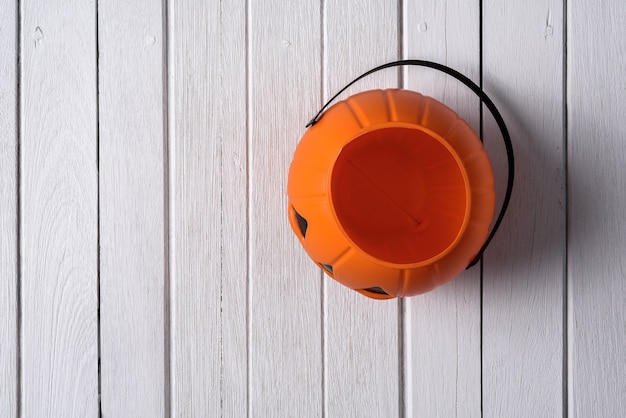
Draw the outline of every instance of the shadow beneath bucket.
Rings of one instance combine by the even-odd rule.
[[[506,90],[497,86],[490,86],[488,92],[503,115],[512,138],[515,155],[515,182],[512,196],[507,213],[497,233],[483,258],[483,281],[486,293],[507,301],[516,300],[515,290],[523,291],[530,298],[536,297],[536,289],[547,291],[546,296],[563,294],[566,236],[566,212],[564,127],[562,97],[535,97],[536,91],[530,91],[520,98],[519,91],[511,95],[516,101],[508,100]],[[507,165],[506,153],[499,130],[492,117],[485,108],[484,117],[484,134],[485,146],[493,164],[497,195],[496,212],[500,208],[506,185]],[[553,118],[548,114],[537,120],[533,116],[537,114],[537,109],[551,109],[555,112]],[[587,186],[584,184],[576,184],[578,188]],[[553,103],[545,102],[553,99]]]
[[[626,150],[623,143],[626,133],[622,117],[616,117],[621,110],[610,109],[610,101],[598,91],[593,98],[581,92],[571,94],[569,107],[568,168],[568,280],[571,284],[572,298],[580,297],[581,303],[584,299],[593,306],[601,300],[605,307],[598,308],[598,312],[610,305],[607,296],[614,297],[624,292],[624,250],[626,246],[626,224],[624,220],[626,209],[624,171],[626,164]],[[600,100],[606,100],[604,110],[600,104]],[[616,306],[625,306],[620,300]]]

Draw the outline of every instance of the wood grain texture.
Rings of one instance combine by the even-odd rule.
[[[21,363],[22,415],[26,417],[43,416],[98,416],[97,255],[97,145],[96,32],[96,12],[94,3],[59,1],[31,1],[21,3],[21,174],[21,266],[22,326]]]
[[[626,10],[623,3],[615,1],[591,2],[576,0],[568,3],[568,168],[569,226],[568,235],[569,363],[569,417],[621,417],[626,409],[626,285],[626,262],[624,256],[626,248],[626,226],[623,219],[626,208],[626,142],[626,131],[623,120],[626,109],[626,81],[623,76],[626,52]]]
[[[406,417],[449,417],[454,416],[481,417],[481,329],[480,266],[477,265],[447,284],[427,294],[407,299],[405,325]],[[478,83],[480,78],[480,1],[450,0],[443,2],[431,0],[427,1],[404,0],[404,55],[408,58],[428,59],[451,66]],[[480,124],[480,101],[468,88],[447,75],[430,70],[410,67],[406,69],[404,75],[404,87],[435,98],[453,109],[479,133]]]
[[[326,414],[330,417],[353,417],[398,416],[400,403],[399,312],[397,299],[383,301],[370,299],[324,276],[325,290],[325,366]],[[399,54],[398,3],[394,0],[370,2],[328,0],[325,4],[324,19],[325,26],[324,51],[325,98],[330,97],[343,86],[362,73],[380,64],[397,59]],[[349,94],[373,88],[392,88],[398,86],[397,72],[391,70],[373,76],[359,83]]]
[[[156,417],[165,415],[165,388],[164,289],[165,285],[164,150],[164,124],[163,51],[164,37],[160,2],[140,1],[134,2],[109,1],[98,3],[99,99],[100,249],[101,407],[103,416],[135,416]]]
[[[561,416],[563,403],[563,372],[564,212],[563,41],[563,3],[559,1],[501,2],[486,0],[483,4],[483,85],[502,113],[512,137],[516,161],[515,189],[507,216],[484,258],[483,281],[483,412],[484,417]],[[501,202],[506,175],[506,161],[500,134],[491,116],[485,111],[485,144],[491,154]]]
[[[252,416],[322,416],[321,282],[319,270],[306,255],[288,224],[286,190],[288,169],[296,146],[308,121],[320,105],[320,31],[320,2],[285,2],[281,0],[249,1],[248,17],[249,83],[249,261],[249,368],[249,411]]]
[[[220,319],[221,339],[221,377],[222,385],[220,393],[222,416],[242,416],[249,414],[246,401],[248,396],[247,379],[248,370],[247,359],[247,297],[248,275],[247,244],[248,225],[246,221],[248,200],[247,192],[247,151],[246,124],[243,119],[246,114],[246,66],[246,6],[244,1],[220,2],[220,53],[221,67],[220,71],[221,95],[218,107],[220,133],[219,137],[221,146],[220,161],[222,185],[221,194],[222,213],[221,218],[221,277],[220,288],[221,314]]]
[[[18,412],[17,400],[18,396],[18,336],[17,332],[18,322],[18,295],[17,291],[18,277],[18,251],[17,202],[18,190],[17,167],[18,147],[17,124],[17,34],[16,30],[17,18],[17,8],[13,2],[0,0],[0,417],[16,417]]]
[[[171,2],[169,10],[169,72],[170,197],[171,317],[171,370],[172,416],[245,416],[247,412],[247,232],[246,209],[247,205],[246,104],[246,27],[245,2],[184,2]]]

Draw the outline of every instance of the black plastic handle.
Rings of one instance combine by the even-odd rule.
[[[400,66],[418,66],[431,68],[442,72],[455,78],[464,84],[476,94],[487,107],[493,116],[501,132],[506,149],[508,162],[508,176],[506,192],[499,214],[493,227],[486,240],[478,253],[468,266],[468,269],[478,262],[494,236],[501,223],[510,201],[514,180],[514,154],[511,139],[505,123],[501,115],[493,102],[488,96],[480,87],[467,77],[459,72],[447,66],[434,62],[423,60],[399,60],[376,67],[364,73],[349,83],[333,96],[307,124],[307,128],[316,124],[323,115],[323,113],[334,100],[346,90],[361,79],[378,71],[388,68]]]

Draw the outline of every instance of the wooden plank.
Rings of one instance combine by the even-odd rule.
[[[245,416],[247,412],[247,325],[246,321],[247,265],[246,179],[247,174],[246,107],[246,9],[244,1],[212,3],[186,1],[170,3],[169,11],[169,89],[170,183],[171,329],[171,390],[172,416]]]
[[[14,2],[0,0],[0,233],[0,382],[0,417],[16,417],[18,413],[18,340],[18,307],[18,295],[17,291],[18,277],[18,255],[17,198],[18,194],[17,163],[18,154],[17,119],[17,38],[16,34],[17,10]]]
[[[97,217],[98,176],[97,171],[96,11],[94,3],[40,0],[21,3],[21,190],[21,269],[22,331],[21,358],[22,372],[22,416],[96,416],[98,412],[98,357],[97,312],[98,308]]]
[[[626,205],[626,149],[623,116],[626,110],[626,80],[622,77],[626,52],[626,29],[623,24],[626,18],[626,9],[621,1],[588,2],[576,0],[568,3],[568,186],[569,210],[568,247],[569,361],[569,417],[603,416],[608,417],[623,416],[626,405],[626,328],[624,320],[626,316],[626,262],[624,256],[626,249],[626,227],[624,220]]]
[[[163,416],[165,407],[164,320],[165,253],[164,182],[164,126],[163,50],[164,40],[161,3],[150,1],[129,2],[98,2],[99,81],[100,243],[101,399],[101,411],[104,416]]]
[[[287,2],[280,0],[249,1],[248,29],[249,73],[249,224],[250,235],[249,302],[249,412],[254,416],[322,416],[322,401],[321,284],[319,271],[303,251],[288,224],[286,191],[287,175],[293,153],[306,124],[320,105],[320,2]]]
[[[325,384],[327,416],[399,416],[400,394],[400,364],[398,344],[399,338],[399,304],[397,299],[382,301],[370,299],[337,283],[324,275],[325,293]],[[328,0],[325,5],[324,24],[324,50],[325,100],[331,96],[345,84],[372,67],[399,58],[398,2],[393,0],[366,3],[352,0],[348,1]],[[391,70],[371,77],[359,83],[351,92],[353,93],[371,88],[390,88],[398,86],[397,71]]]
[[[221,2],[221,78],[222,82],[219,121],[221,150],[222,208],[221,257],[222,261],[221,292],[221,330],[222,352],[221,370],[222,386],[221,399],[223,416],[241,416],[250,415],[247,406],[247,325],[246,316],[248,308],[246,301],[248,281],[247,239],[248,225],[246,221],[248,201],[247,190],[247,150],[246,125],[242,119],[246,112],[246,91],[241,87],[246,85],[246,2],[240,1]]]
[[[246,221],[248,201],[247,190],[247,150],[246,125],[243,120],[246,110],[246,65],[246,1],[220,2],[221,36],[220,34],[221,79],[218,126],[220,130],[219,136],[221,147],[220,160],[222,188],[221,201],[222,206],[221,255],[222,274],[221,279],[221,331],[222,351],[221,370],[222,388],[220,396],[222,416],[244,416],[249,413],[247,406],[248,389],[247,384],[247,325],[246,316],[248,308],[246,301],[248,281],[247,239],[248,225]]]
[[[520,416],[561,416],[563,412],[563,349],[564,217],[563,78],[563,3],[559,0],[502,2],[487,0],[483,2],[483,85],[501,111],[511,133],[516,159],[515,188],[509,211],[484,260],[483,279],[483,412],[485,417]],[[505,184],[506,162],[500,134],[493,120],[485,109],[485,143],[493,158],[496,180],[501,186]]]
[[[447,416],[481,417],[481,329],[480,266],[478,265],[459,276],[453,281],[427,294],[407,299],[405,323],[406,416],[420,417]],[[404,4],[404,53],[407,58],[426,59],[445,64],[463,73],[479,84],[480,76],[480,1],[449,0],[445,2],[406,0]],[[453,109],[479,133],[480,124],[480,101],[469,89],[449,76],[427,69],[408,68],[404,74],[404,87],[435,98]]]

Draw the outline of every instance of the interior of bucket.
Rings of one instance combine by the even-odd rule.
[[[452,246],[462,230],[467,210],[467,185],[455,154],[437,138],[419,129],[400,127],[387,127],[362,134],[347,144],[340,153],[334,165],[331,180],[331,196],[334,209],[341,226],[349,237],[361,250],[378,259],[397,264],[411,264],[426,261],[442,253]]]

